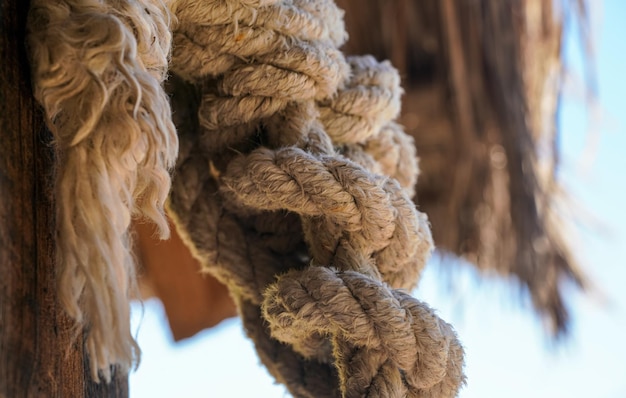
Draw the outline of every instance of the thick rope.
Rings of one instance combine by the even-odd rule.
[[[309,267],[301,271],[295,271],[282,275],[277,283],[270,286],[265,293],[266,299],[263,306],[263,313],[270,325],[272,336],[284,342],[296,345],[309,334],[335,336],[335,354],[339,359],[339,373],[343,378],[344,394],[360,396],[373,383],[390,383],[384,390],[391,391],[404,390],[404,382],[397,383],[397,379],[405,379],[408,386],[420,396],[424,391],[442,383],[447,374],[461,379],[462,351],[453,336],[450,326],[436,317],[429,308],[402,291],[390,289],[380,282],[353,271],[338,272],[326,267]],[[348,359],[358,355],[356,351],[374,352],[377,360],[371,361],[366,357],[358,361]],[[399,395],[374,395],[379,396],[407,396],[405,392]],[[382,366],[391,368],[382,370]]]
[[[61,1],[33,1],[29,23],[29,42],[33,64],[33,79],[36,98],[44,105],[48,126],[54,135],[58,159],[56,187],[57,219],[57,257],[60,299],[69,314],[89,331],[86,345],[90,355],[93,377],[97,379],[99,369],[107,380],[110,376],[110,364],[119,364],[127,369],[138,358],[139,350],[130,333],[129,295],[135,286],[135,274],[128,233],[131,215],[142,215],[156,223],[163,239],[170,233],[162,210],[171,184],[168,169],[173,166],[177,151],[177,138],[170,116],[170,106],[160,83],[165,77],[171,38],[168,10],[156,1],[135,1],[129,2],[89,0],[83,1],[65,0]]]
[[[379,63],[369,56],[344,59],[337,47],[345,37],[328,27],[328,21],[341,21],[341,13],[334,6],[323,8],[313,1],[217,2],[210,8],[191,0],[178,2],[173,8],[179,22],[174,34],[173,70],[200,89],[197,125],[178,131],[189,152],[179,159],[170,206],[185,237],[204,266],[232,289],[248,332],[270,373],[297,397],[401,397],[454,396],[462,382],[462,350],[451,327],[434,315],[431,309],[400,290],[414,287],[432,246],[427,220],[410,201],[417,175],[417,163],[411,141],[393,121],[399,113],[401,92],[397,72],[387,63]]]
[[[402,93],[400,86],[400,78],[396,70],[387,61],[380,63],[370,56],[348,58],[352,73],[344,88],[333,97],[320,102],[320,118],[326,128],[328,134],[335,144],[343,144],[341,153],[374,172],[395,178],[406,189],[409,196],[413,196],[417,177],[417,159],[412,137],[404,133],[399,125],[392,121],[400,114],[400,97]]]
[[[227,284],[239,307],[245,327],[270,373],[297,397],[453,397],[462,383],[463,352],[451,327],[436,316],[433,311],[401,290],[415,287],[433,245],[426,217],[410,201],[417,177],[417,162],[412,141],[394,121],[400,111],[400,78],[390,64],[367,57],[344,57],[338,48],[346,39],[341,12],[331,0],[172,0],[166,5],[177,19],[172,31],[173,49],[170,70],[177,75],[170,83],[175,108],[172,114],[160,83],[165,75],[170,39],[167,10],[146,0],[115,2],[116,8],[101,1],[78,2],[68,0],[54,5],[36,4],[33,9],[31,41],[37,97],[43,104],[59,147],[59,255],[62,298],[71,315],[87,323],[90,330],[88,345],[96,369],[106,372],[110,363],[129,364],[137,351],[128,329],[128,293],[135,281],[127,234],[131,213],[142,214],[156,221],[165,236],[168,229],[161,210],[169,184],[167,172],[179,147],[169,117],[175,120],[181,145],[169,205],[179,231],[205,269]]]

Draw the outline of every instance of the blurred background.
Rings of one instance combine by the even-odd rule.
[[[458,100],[463,89],[453,77],[454,68],[445,69],[439,63],[453,64],[455,49],[448,46],[441,57],[428,40],[427,21],[423,31],[405,30],[424,39],[417,44],[425,56],[411,58],[380,41],[369,51],[363,51],[354,33],[346,51],[367,52],[391,59],[401,72],[407,85],[403,121],[416,140],[418,151],[427,170],[418,204],[431,218],[441,252],[434,254],[414,295],[432,305],[442,318],[453,324],[465,348],[467,384],[459,397],[575,397],[626,398],[626,289],[626,213],[621,206],[626,202],[626,118],[622,96],[626,91],[625,2],[618,0],[590,0],[580,9],[581,2],[553,2],[560,21],[554,34],[560,39],[556,45],[550,44],[550,29],[544,29],[544,46],[522,46],[524,67],[530,71],[535,64],[549,64],[552,52],[558,54],[558,77],[554,87],[562,84],[562,95],[545,96],[549,101],[533,99],[533,91],[527,88],[527,119],[554,120],[533,143],[538,154],[535,169],[540,194],[548,193],[557,205],[536,215],[554,253],[549,261],[554,271],[534,279],[526,276],[519,243],[516,252],[489,253],[469,240],[445,236],[436,230],[449,216],[428,202],[428,196],[438,189],[429,178],[437,164],[437,156],[453,156],[457,149],[433,144],[412,131],[446,128],[420,119],[420,93],[435,91],[433,80],[446,84],[441,101],[457,113],[447,119],[466,129]],[[174,343],[162,301],[152,298],[133,305],[133,322],[143,354],[140,368],[130,376],[130,397],[289,397],[284,387],[277,385],[262,367],[237,318],[229,318],[218,325]],[[491,101],[515,95],[506,79],[504,84],[485,82]],[[506,119],[494,122],[494,127],[483,121],[496,141],[507,136]],[[460,34],[476,32],[479,38],[490,25],[487,19],[479,30],[460,20]],[[515,224],[515,217],[525,218],[515,207],[515,198],[511,195],[512,235],[524,241]],[[446,28],[445,19],[438,37],[449,43],[456,33]],[[350,1],[337,2],[347,10],[347,23],[355,27]],[[479,70],[485,75],[485,66],[502,65],[485,55]],[[370,4],[402,4],[411,11],[419,2],[374,2]],[[532,72],[541,80],[551,82],[549,69]],[[509,148],[504,144],[489,149],[493,168],[494,148],[503,148],[511,164]],[[471,19],[471,10],[456,9],[456,17]],[[470,61],[464,75],[472,81],[468,89],[473,90],[472,66]],[[380,34],[397,44],[400,32]],[[494,169],[480,177],[494,185]],[[469,205],[475,202],[470,192],[460,201]],[[464,55],[471,54],[471,42],[463,42]],[[493,80],[502,79],[498,68],[493,68]],[[416,79],[411,70],[433,77]],[[483,127],[480,120],[471,122],[470,129]],[[472,229],[486,231],[480,219]],[[480,97],[480,90],[471,92],[470,101]],[[561,240],[569,242],[569,251],[562,248]],[[400,44],[411,47],[411,37]],[[555,174],[558,185],[548,183]],[[514,170],[507,170],[514,183]],[[478,107],[470,113],[481,116]],[[467,3],[443,1],[439,4]],[[559,135],[549,132],[555,126]],[[549,144],[541,146],[547,136]]]

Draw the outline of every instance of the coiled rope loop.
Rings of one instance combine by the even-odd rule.
[[[463,382],[463,352],[450,326],[438,318],[432,310],[400,289],[413,289],[433,246],[427,220],[411,202],[419,168],[412,141],[394,121],[400,112],[400,77],[390,64],[370,57],[345,57],[339,49],[346,39],[342,13],[332,0],[66,0],[49,3],[35,0],[32,37],[36,96],[45,106],[49,124],[59,143],[61,171],[57,182],[61,273],[62,298],[71,315],[80,320],[83,302],[91,327],[88,345],[96,369],[107,371],[110,363],[130,364],[137,349],[128,328],[128,296],[135,279],[128,232],[131,214],[144,215],[157,223],[165,237],[168,227],[161,210],[170,184],[167,171],[179,153],[168,208],[181,235],[205,269],[227,284],[239,308],[245,327],[270,373],[297,397],[453,397]],[[173,113],[162,88],[170,45],[169,82]]]
[[[337,365],[342,382],[342,390],[346,396],[400,397],[413,390],[419,397],[432,387],[443,388],[445,375],[461,376],[462,351],[456,340],[449,325],[442,321],[425,305],[402,291],[390,289],[379,281],[353,271],[340,272],[326,267],[312,267],[299,271],[292,271],[280,277],[278,282],[266,289],[262,315],[268,320],[273,337],[290,344],[297,345],[311,335],[332,335],[334,340],[334,353],[338,360]],[[366,393],[375,387],[395,394]],[[446,396],[455,391],[448,391]]]
[[[172,6],[179,22],[174,33],[173,71],[200,89],[197,128],[179,129],[182,146],[189,149],[179,161],[170,207],[177,216],[179,226],[207,270],[229,285],[237,302],[249,336],[255,341],[260,357],[277,380],[286,384],[293,394],[300,397],[400,397],[453,396],[462,382],[462,351],[450,326],[438,318],[428,307],[396,288],[413,289],[433,245],[425,216],[418,212],[410,199],[417,176],[417,164],[411,140],[393,120],[399,115],[401,91],[397,72],[387,62],[379,63],[371,57],[344,57],[337,48],[345,39],[340,11],[329,1],[217,1],[210,7],[186,0]]]

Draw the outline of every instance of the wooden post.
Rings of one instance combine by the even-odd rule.
[[[0,398],[43,397],[128,397],[127,375],[117,373],[110,384],[94,384],[89,376],[88,363],[83,347],[82,336],[72,344],[72,323],[59,306],[56,298],[54,224],[54,201],[52,185],[54,176],[54,153],[51,143],[51,135],[44,125],[40,109],[33,99],[24,44],[28,0],[0,0],[0,150]]]

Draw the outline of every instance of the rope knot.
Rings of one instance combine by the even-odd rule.
[[[170,183],[168,170],[181,146],[168,206],[181,235],[205,269],[227,284],[238,305],[246,328],[269,371],[298,397],[453,397],[462,382],[462,350],[451,327],[401,289],[414,288],[433,246],[426,216],[418,212],[411,200],[418,174],[417,159],[411,138],[394,121],[399,114],[402,91],[398,72],[387,62],[378,62],[372,57],[345,57],[339,48],[346,39],[342,13],[332,0],[186,0],[160,1],[64,0],[56,2],[34,1],[31,22],[36,96],[45,106],[49,124],[61,149],[59,178],[57,182],[62,298],[73,317],[81,319],[80,303],[85,303],[93,330],[87,343],[95,369],[107,370],[110,362],[130,363],[136,347],[129,333],[127,299],[135,279],[128,232],[131,214],[141,214],[158,223],[165,237],[168,227],[162,210]],[[161,84],[169,69],[172,76],[166,87],[171,93],[173,112]],[[107,326],[115,325],[115,333],[105,333]]]
[[[379,62],[369,56],[344,58],[337,48],[345,37],[340,13],[331,0],[288,0],[262,3],[230,1],[202,11],[190,8],[195,0],[181,0],[175,12],[180,22],[174,36],[174,71],[201,89],[197,128],[178,130],[182,142],[193,148],[186,159],[181,159],[175,185],[170,202],[205,268],[229,285],[240,309],[244,324],[268,370],[297,397],[452,397],[462,382],[462,350],[450,326],[438,318],[427,306],[398,289],[413,289],[433,246],[427,217],[417,211],[411,199],[417,177],[417,161],[412,141],[394,121],[400,110],[401,87],[398,72],[387,62]],[[219,178],[204,182],[195,167],[209,161],[218,168]]]
[[[264,318],[268,321],[272,337],[292,346],[305,357],[315,355],[311,342],[325,337],[332,342],[342,390],[346,396],[382,397],[405,396],[410,391],[419,395],[430,389],[447,390],[443,396],[450,396],[459,386],[451,386],[450,380],[461,380],[460,365],[462,361],[462,351],[450,326],[438,318],[430,308],[402,291],[393,289],[375,279],[354,271],[339,271],[326,267],[312,266],[302,270],[291,271],[279,277],[277,281],[266,289],[262,308]],[[393,395],[380,395],[380,391],[395,391]]]

